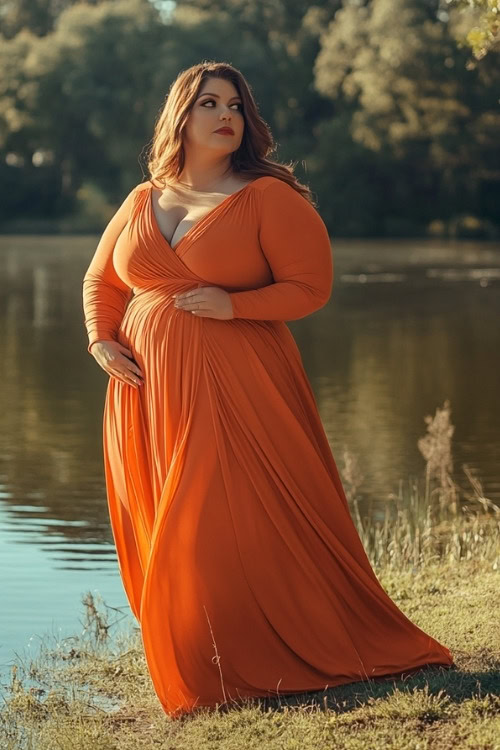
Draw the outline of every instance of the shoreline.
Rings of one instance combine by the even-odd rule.
[[[434,665],[399,678],[376,679],[342,685],[320,692],[277,696],[270,699],[247,700],[236,706],[200,709],[177,720],[165,714],[154,692],[144,657],[138,625],[114,636],[109,607],[99,605],[89,593],[83,599],[85,623],[82,633],[51,644],[42,640],[38,654],[28,662],[15,660],[0,712],[0,740],[4,750],[48,750],[55,747],[65,750],[82,750],[91,746],[97,750],[132,750],[161,747],[178,750],[234,750],[242,748],[274,750],[298,747],[304,750],[332,747],[359,748],[494,748],[500,725],[500,652],[493,603],[498,592],[499,559],[498,520],[484,521],[481,534],[484,556],[420,560],[420,565],[379,565],[374,569],[385,590],[408,617],[451,650],[457,668],[451,669]]]

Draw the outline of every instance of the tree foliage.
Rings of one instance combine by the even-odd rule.
[[[494,49],[498,50],[500,43],[500,0],[445,0],[450,8],[457,8],[464,14],[466,27],[460,38],[460,43],[469,46],[472,50],[476,59],[481,59],[490,51]]]
[[[46,216],[72,209],[82,185],[93,185],[117,203],[133,183],[142,179],[142,157],[170,84],[180,70],[205,59],[228,60],[245,74],[277,142],[276,159],[297,162],[297,174],[311,185],[331,233],[372,234],[419,232],[436,220],[446,222],[461,214],[472,213],[488,222],[494,220],[500,190],[498,89],[499,85],[498,53],[495,49],[471,66],[469,48],[460,45],[465,19],[458,8],[446,8],[448,0],[318,0],[313,6],[294,0],[179,0],[175,6],[146,0],[7,0],[0,24],[4,38],[0,45],[0,188],[6,197],[0,208],[0,221],[41,208]],[[34,193],[47,196],[44,202],[32,200]]]
[[[497,106],[500,87],[500,71],[493,56],[471,70],[466,68],[467,53],[457,47],[448,27],[419,0],[375,0],[363,7],[348,1],[330,23],[322,38],[322,48],[315,61],[316,84],[320,92],[350,112],[350,133],[353,140],[395,164],[411,183],[413,197],[418,197],[422,217],[430,220],[435,200],[447,211],[474,204],[479,185],[498,182],[498,133],[500,126],[500,113]],[[393,195],[393,204],[399,212],[405,212],[400,200]],[[401,190],[398,182],[399,195],[409,200],[408,189]]]

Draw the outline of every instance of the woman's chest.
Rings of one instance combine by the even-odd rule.
[[[149,198],[152,218],[161,234],[166,240],[172,249],[175,249],[185,235],[213,211],[223,202],[224,198],[215,194],[194,198],[184,197],[181,205],[177,196],[173,194],[160,194],[156,191],[152,191]]]
[[[118,274],[128,286],[140,286],[141,279],[148,283],[157,279],[193,275],[200,278],[206,283],[221,286],[229,290],[250,289],[272,283],[272,273],[259,242],[259,222],[255,197],[250,190],[241,195],[213,206],[201,205],[180,208],[175,206],[158,216],[150,202],[151,196],[143,195],[141,203],[117,241],[112,261]]]

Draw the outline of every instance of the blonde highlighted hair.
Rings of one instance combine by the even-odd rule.
[[[222,78],[232,83],[241,98],[245,126],[241,143],[238,149],[231,154],[231,170],[247,180],[255,179],[267,175],[273,176],[284,181],[306,198],[312,205],[316,205],[309,188],[298,181],[293,172],[294,164],[280,164],[267,158],[276,148],[270,129],[259,113],[249,85],[241,72],[227,62],[203,61],[179,73],[170,88],[164,105],[155,123],[154,132],[147,160],[147,166],[151,179],[163,185],[167,182],[177,180],[182,172],[185,158],[182,137],[183,131],[190,112],[199,94],[203,84],[209,78]]]

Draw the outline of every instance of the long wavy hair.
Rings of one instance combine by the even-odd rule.
[[[165,186],[166,182],[178,179],[184,167],[185,157],[183,142],[183,131],[192,108],[204,82],[209,78],[221,78],[227,80],[233,84],[242,100],[242,109],[244,120],[244,129],[241,143],[238,149],[231,154],[231,171],[240,175],[246,180],[253,179],[267,175],[273,176],[287,183],[315,206],[315,201],[309,188],[298,180],[293,172],[296,163],[280,164],[270,159],[269,154],[276,150],[276,146],[269,127],[259,114],[249,85],[241,72],[226,62],[204,61],[180,72],[171,85],[164,104],[155,123],[154,132],[147,158],[147,166],[151,179]]]

